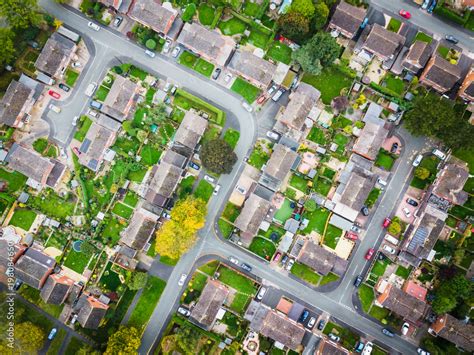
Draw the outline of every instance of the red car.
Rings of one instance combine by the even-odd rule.
[[[390,225],[391,221],[389,218],[385,218],[382,225],[384,229],[385,228],[386,228]]]
[[[279,252],[277,252],[274,257],[273,260],[277,262],[280,260],[282,254]]]
[[[261,95],[257,100],[257,104],[261,104],[265,101],[266,97],[265,95]]]
[[[411,16],[410,12],[407,11],[402,9],[402,10],[399,11],[400,16],[405,17],[403,18],[410,19],[411,17]]]
[[[372,257],[375,251],[373,248],[370,248],[367,252],[365,256],[366,261],[367,260],[370,260]]]
[[[358,237],[356,233],[351,232],[347,232],[345,236],[347,239],[355,241],[358,240]]]
[[[59,99],[61,97],[60,94],[52,90],[50,90],[49,89],[48,94],[51,96],[56,99]]]

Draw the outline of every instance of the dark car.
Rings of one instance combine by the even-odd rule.
[[[417,202],[414,200],[410,198],[407,198],[406,202],[410,205],[416,207],[418,206],[418,202]]]
[[[363,280],[361,275],[358,275],[355,280],[354,282],[354,286],[357,287],[359,287],[361,284]]]
[[[299,323],[303,323],[308,319],[309,315],[309,311],[305,309],[301,314],[298,320]]]
[[[361,210],[361,211],[364,216],[368,216],[369,214],[369,210],[367,206],[363,206]]]
[[[62,83],[59,84],[59,89],[60,87],[63,91],[68,92],[70,91],[70,87],[69,87],[66,85]]]
[[[460,41],[452,35],[447,35],[446,34],[445,39],[448,41],[454,44],[456,44]]]
[[[241,268],[248,272],[251,272],[252,271],[252,267],[249,265],[245,263],[242,263],[241,266]]]
[[[387,329],[388,328],[383,328],[382,331],[383,334],[389,337],[394,337],[394,333]]]
[[[284,264],[288,261],[289,258],[288,255],[285,255],[282,259],[281,263]]]
[[[216,68],[213,73],[212,75],[212,79],[216,80],[220,75],[221,74],[221,70],[220,68]]]
[[[318,330],[322,331],[324,329],[325,325],[325,321],[323,320],[321,320],[318,324]]]
[[[189,165],[190,167],[196,170],[199,170],[200,168],[201,167],[197,164],[191,161],[190,160]]]
[[[390,151],[392,153],[396,153],[398,149],[399,146],[397,142],[396,142],[392,144]]]

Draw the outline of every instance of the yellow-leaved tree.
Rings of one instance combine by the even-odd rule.
[[[197,231],[203,227],[205,223],[205,217],[207,212],[206,203],[201,199],[197,199],[191,196],[189,196],[184,199],[177,202],[171,212],[171,219],[165,222],[156,234],[156,252],[161,256],[165,256],[175,260],[179,259],[181,255],[187,252],[195,243],[197,236]]]
[[[107,348],[103,355],[127,355],[138,354],[138,349],[140,345],[140,341],[141,335],[137,329],[133,327],[129,327],[121,326],[115,333],[111,335],[108,341]]]

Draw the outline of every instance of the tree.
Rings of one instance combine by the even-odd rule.
[[[336,41],[329,33],[323,32],[319,32],[307,43],[298,50],[293,53],[292,58],[301,65],[304,71],[314,75],[319,75],[321,72],[323,67],[327,66],[333,63],[336,58],[338,57],[340,48]]]
[[[136,290],[140,289],[144,287],[147,281],[148,277],[147,273],[143,272],[133,272],[127,284],[128,288],[131,290]]]
[[[38,14],[39,9],[36,0],[2,0],[0,3],[0,16],[5,17],[10,26],[14,29],[25,29],[40,22],[40,17]]]
[[[279,17],[277,24],[279,32],[284,36],[296,42],[300,43],[308,38],[310,34],[310,21],[308,18],[297,12],[289,12]]]
[[[304,205],[305,209],[309,212],[313,212],[317,209],[317,205],[315,201],[311,199],[309,199],[305,201]]]
[[[415,176],[416,177],[421,180],[425,180],[430,176],[430,172],[427,168],[421,167],[417,167],[414,174]]]
[[[327,21],[328,20],[329,10],[328,6],[323,2],[319,2],[315,4],[315,10],[313,19],[312,23],[315,30],[319,30],[319,29],[323,28]]]
[[[157,44],[157,43],[154,39],[150,38],[151,39],[148,39],[145,43],[146,48],[151,49],[149,50],[154,50],[156,48]]]
[[[109,337],[106,350],[105,349],[104,355],[113,355],[138,354],[138,349],[140,345],[140,334],[138,330],[133,327],[129,327],[121,326],[114,334]]]
[[[199,332],[189,326],[184,326],[178,328],[176,332],[176,343],[180,350],[184,351],[185,353],[190,355],[195,353],[195,350],[199,341],[202,338]]]
[[[456,306],[462,302],[472,298],[474,289],[472,283],[464,277],[464,275],[460,274],[455,266],[451,265],[446,267],[441,267],[439,271],[440,282],[435,290],[435,298],[432,304],[432,308],[435,313],[440,314],[452,311]]]
[[[14,33],[10,29],[6,28],[0,28],[0,66],[3,66],[9,63],[14,59],[15,55],[15,50],[13,42]]]
[[[452,105],[451,101],[441,98],[437,95],[430,92],[423,96],[420,95],[415,98],[412,109],[405,114],[405,121],[407,129],[414,135],[418,136],[423,135],[438,138],[451,148],[457,148],[462,147],[468,149],[474,146],[474,140],[470,137],[474,137],[474,128],[463,115],[456,112]]]
[[[396,222],[397,221],[392,221],[387,229],[388,233],[392,234],[393,235],[399,235],[401,232],[401,228],[402,230],[400,223]]]
[[[457,303],[456,298],[452,296],[448,295],[441,295],[436,297],[432,303],[432,309],[435,313],[439,314],[443,314],[452,310],[456,307]]]
[[[184,22],[190,22],[194,16],[194,15],[196,12],[196,5],[193,3],[191,3],[187,5],[181,17]]]
[[[232,148],[227,142],[222,139],[218,138],[204,143],[201,149],[200,156],[203,166],[207,169],[215,173],[220,174],[227,174],[231,172],[233,166],[237,160],[237,157]]]
[[[181,255],[187,252],[195,243],[197,235],[197,231],[203,227],[205,222],[205,218],[207,211],[206,204],[203,200],[194,198],[193,196],[189,196],[182,200],[178,201],[175,205],[171,213],[171,219],[165,222],[156,235],[156,244],[155,248],[156,252],[162,256],[166,256],[172,259],[179,259]]]
[[[15,335],[14,346],[18,353],[37,353],[37,351],[43,347],[45,338],[45,333],[40,327],[28,321],[15,325]]]
[[[152,107],[148,112],[146,116],[142,121],[146,124],[150,124],[163,122],[168,117],[166,105],[162,103]]]
[[[315,6],[312,1],[313,0],[294,0],[289,8],[288,12],[291,12],[298,13],[309,19],[313,19],[315,12]]]

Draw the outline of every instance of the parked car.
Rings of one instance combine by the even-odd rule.
[[[88,22],[88,27],[96,31],[99,31],[100,30],[100,26],[95,23],[91,21]]]
[[[417,351],[418,354],[423,355],[430,355],[430,353],[425,350],[421,348],[418,348]]]
[[[204,178],[204,180],[208,181],[208,182],[213,184],[216,183],[216,179],[208,175],[205,175]]]
[[[60,108],[57,106],[53,104],[50,104],[49,107],[49,109],[56,113],[60,113],[61,112],[61,108]]]
[[[181,47],[178,46],[174,48],[171,54],[173,58],[177,58],[179,54],[181,51]]]
[[[456,44],[460,41],[452,35],[447,35],[446,34],[445,39],[448,41],[454,44]]]
[[[375,251],[374,248],[370,248],[367,252],[365,256],[366,261],[367,260],[370,260],[372,257]]]
[[[178,306],[177,312],[185,317],[189,317],[191,313],[188,309],[180,306],[179,308]]]
[[[100,110],[102,107],[102,103],[98,102],[99,101],[92,100],[90,103],[90,107],[95,108],[93,109]]]
[[[267,137],[274,140],[278,140],[280,137],[281,136],[277,133],[273,131],[268,131],[266,134]]]
[[[406,19],[410,19],[411,17],[411,13],[409,11],[402,9],[399,12],[400,16],[404,17]]]
[[[168,82],[167,82],[164,87],[163,89],[165,92],[169,92],[172,86],[172,83]]]
[[[73,324],[75,324],[77,320],[78,316],[78,314],[74,314],[74,316],[72,318],[70,323]]]
[[[89,108],[88,113],[91,117],[97,118],[99,115],[99,113],[97,111],[90,109]]]
[[[317,329],[321,331],[323,330],[325,326],[325,322],[324,320],[320,320],[318,324]]]
[[[437,4],[437,1],[435,0],[433,0],[429,7],[428,6],[427,12],[431,14],[435,8]]]
[[[261,287],[259,291],[256,296],[257,300],[262,300],[267,290],[265,287]]]
[[[119,27],[123,20],[123,17],[121,16],[116,16],[116,18],[115,18],[113,23],[114,27]]]
[[[367,355],[371,354],[373,347],[373,343],[369,342],[368,341],[365,345],[364,349],[363,350],[362,355]]]
[[[221,187],[221,185],[219,184],[217,184],[213,192],[213,195],[217,195]]]
[[[389,337],[394,337],[394,333],[389,330],[390,329],[384,328],[383,327],[382,332],[383,334]]]
[[[77,61],[75,62],[73,62],[72,65],[73,68],[81,67],[81,63]]]
[[[361,210],[361,212],[364,216],[368,216],[369,214],[369,210],[367,206],[363,206]]]
[[[171,217],[170,213],[167,212],[163,212],[162,215],[162,217],[168,220],[172,219],[171,218]]]
[[[222,71],[221,68],[216,68],[213,73],[212,75],[212,79],[217,80],[220,75]]]
[[[355,280],[354,282],[354,286],[357,287],[359,287],[361,284],[363,280],[362,276],[360,275],[358,275]]]
[[[349,231],[347,232],[346,232],[345,236],[347,239],[355,241],[358,240],[358,235],[355,233]]]
[[[357,353],[361,353],[361,352],[363,349],[365,344],[361,341],[358,341],[355,347],[355,352]]]
[[[306,308],[301,314],[299,318],[298,317],[298,322],[300,323],[304,323],[309,316],[310,313],[309,312]]]
[[[72,124],[74,126],[76,126],[79,119],[79,116],[75,116],[73,119]]]
[[[340,337],[332,333],[330,333],[329,332],[328,337],[335,342],[339,342],[340,341]]]
[[[251,272],[252,271],[252,267],[249,264],[243,263],[241,264],[241,268],[248,272]]]
[[[412,166],[417,167],[419,166],[423,158],[423,155],[422,154],[418,154],[414,161],[413,160]]]
[[[418,206],[418,202],[413,199],[409,198],[407,198],[406,202],[410,205],[416,207]]]
[[[156,53],[152,51],[147,49],[146,51],[145,49],[145,54],[152,58],[154,58],[156,55]]]
[[[253,110],[252,106],[248,104],[248,103],[244,101],[243,103],[242,101],[242,105],[250,114]]]
[[[48,340],[52,340],[55,336],[57,332],[57,328],[53,328],[50,332],[48,336]]]
[[[266,99],[266,95],[264,94],[262,94],[256,101],[256,103],[260,105],[264,103]]]
[[[283,265],[286,264],[289,258],[289,257],[290,256],[286,255],[282,258],[281,262]]]
[[[23,283],[24,282],[19,279],[16,279],[15,284],[14,283],[13,289],[14,291],[18,291],[18,290],[21,286]]]
[[[272,100],[275,102],[277,102],[281,97],[285,91],[286,90],[281,88],[272,96]]]
[[[97,83],[95,82],[91,82],[86,89],[85,94],[86,96],[91,97],[94,93],[97,87]]]
[[[405,322],[406,323],[403,323],[401,330],[402,335],[407,335],[409,328],[409,323]]]
[[[405,207],[404,209],[403,207],[403,211],[406,217],[409,218],[411,217],[411,213],[409,209]]]
[[[444,153],[438,149],[433,149],[432,154],[439,158],[439,159],[444,160],[446,159],[446,157],[445,153]]]
[[[190,161],[189,164],[190,167],[196,170],[200,170],[200,166],[192,161]]]
[[[270,97],[278,88],[278,86],[277,85],[273,85],[268,89],[267,93]]]
[[[183,273],[180,277],[179,282],[178,280],[178,285],[181,286],[183,286],[186,280],[187,276],[188,275]]]
[[[390,254],[392,254],[392,255],[396,253],[396,250],[393,248],[387,245],[384,245],[383,248],[383,250]]]
[[[163,47],[162,51],[166,54],[169,53],[171,46],[172,43],[170,39],[167,39],[164,44]]]
[[[70,91],[70,87],[69,87],[66,85],[62,83],[60,83],[59,86],[59,88],[66,92],[69,92]]]
[[[239,260],[232,256],[231,256],[228,258],[230,262],[236,265],[239,265]]]
[[[426,10],[431,0],[424,0],[424,1],[421,7],[423,10]]]
[[[282,254],[280,253],[282,252],[277,252],[273,258],[273,261],[278,262],[280,259]]]
[[[354,225],[353,225],[350,230],[356,233],[360,233],[361,231],[361,230],[358,226]]]
[[[308,329],[312,329],[314,326],[316,322],[316,318],[315,317],[311,317],[306,326]]]
[[[387,217],[387,218],[384,219],[382,226],[384,228],[388,228],[388,227],[391,223],[391,219]]]
[[[398,149],[399,146],[397,142],[396,142],[392,144],[390,151],[392,153],[396,153]]]
[[[48,93],[49,95],[55,99],[60,99],[61,95],[53,90],[49,90]]]
[[[289,271],[291,270],[295,262],[295,260],[294,259],[290,259],[287,264],[286,266],[286,270]]]
[[[224,82],[227,83],[229,83],[230,82],[232,78],[232,74],[228,73],[224,78]]]

